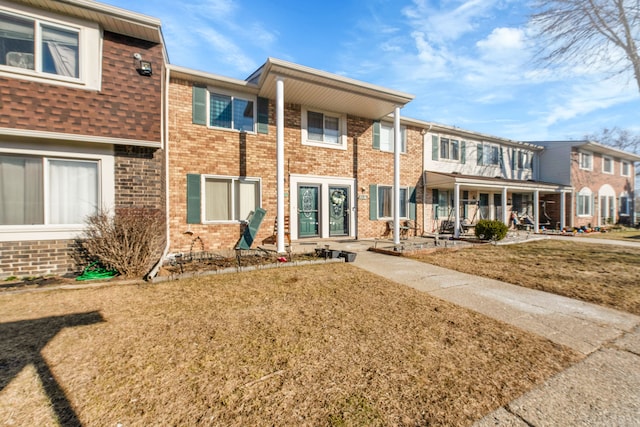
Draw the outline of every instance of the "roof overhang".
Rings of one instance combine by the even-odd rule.
[[[557,145],[562,145],[569,146],[588,151],[622,159],[632,162],[640,162],[640,155],[626,151],[590,140],[578,140],[574,141],[533,141],[531,142],[546,146]]]
[[[426,184],[427,188],[452,188],[455,184],[459,184],[464,187],[490,191],[501,190],[505,188],[510,191],[533,191],[537,190],[544,193],[549,193],[570,192],[574,188],[558,184],[542,182],[538,181],[518,180],[499,178],[472,176],[450,173],[431,172],[426,171]]]
[[[292,103],[327,111],[343,113],[360,117],[379,119],[386,116],[394,111],[396,107],[402,107],[413,99],[413,95],[366,83],[334,74],[273,58],[268,58],[265,64],[250,76],[247,81],[254,83],[260,88],[258,95],[272,99],[276,98],[276,80],[281,77],[284,81],[284,99],[286,103]]]
[[[236,90],[257,95],[259,91],[259,87],[252,83],[245,80],[241,80],[205,72],[169,64],[167,68],[170,74],[171,78],[175,78],[182,79],[196,83],[209,85],[218,88],[223,88],[229,90]]]
[[[100,24],[102,28],[108,31],[156,43],[163,44],[163,39],[161,31],[161,23],[159,19],[140,14],[91,0],[12,0],[15,2],[36,8],[48,10],[57,13],[83,19]]]

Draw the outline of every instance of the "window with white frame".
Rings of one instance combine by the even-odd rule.
[[[302,143],[306,145],[312,145],[333,148],[346,149],[346,119],[344,115],[328,112],[312,110],[302,109]]]
[[[614,162],[612,158],[607,156],[603,156],[603,160],[602,158],[603,163],[602,165],[603,173],[612,174],[613,174],[613,168]]]
[[[477,161],[478,165],[487,166],[496,166],[500,164],[500,150],[497,145],[482,143],[481,145],[480,142],[477,146]]]
[[[517,168],[520,169],[530,169],[532,168],[533,156],[531,152],[520,150],[518,150],[517,155]]]
[[[391,218],[394,216],[393,201],[393,186],[387,186],[379,185],[377,188],[378,211],[377,216],[379,218]],[[408,188],[404,187],[400,187],[400,207],[399,218],[407,218],[408,214],[408,207],[409,201],[408,192]]]
[[[624,176],[630,176],[631,166],[630,168],[630,163],[626,161],[622,161],[621,164],[621,175]]]
[[[209,125],[212,127],[231,129],[244,132],[254,132],[255,119],[256,115],[256,103],[254,99],[245,95],[238,95],[226,93],[220,93],[211,91],[209,98]]]
[[[579,165],[580,169],[587,170],[592,170],[593,166],[593,155],[592,153],[580,151],[579,154]]]
[[[202,194],[202,202],[204,209],[204,222],[227,221],[234,221],[246,219],[250,213],[260,206],[260,180],[253,178],[234,178],[226,177],[204,176],[204,188]]]
[[[450,160],[459,161],[460,159],[460,144],[459,140],[442,137],[440,139],[440,155],[441,159],[446,159]]]
[[[632,200],[627,192],[623,192],[620,196],[619,209],[619,214],[622,215],[629,215],[631,214]]]
[[[593,192],[588,188],[586,187],[581,189],[576,198],[576,202],[577,206],[576,213],[579,216],[593,216]]]
[[[394,152],[395,148],[394,141],[394,128],[392,124],[381,122],[380,125],[380,150],[388,152]],[[400,128],[401,150],[402,153],[406,153],[406,127],[402,126]]]
[[[100,196],[100,165],[98,161],[88,160],[6,154],[0,154],[0,226],[19,225],[83,225],[87,217],[96,213],[101,205]]]

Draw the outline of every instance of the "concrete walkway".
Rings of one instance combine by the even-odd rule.
[[[475,426],[547,426],[570,425],[640,426],[640,317],[572,299],[438,267],[404,258],[366,251],[373,242],[360,241],[331,244],[332,248],[358,252],[354,265],[358,267],[515,326],[576,350],[586,356],[584,360],[551,378],[547,382],[477,422]],[[615,241],[594,240],[588,243],[615,244]],[[576,242],[588,242],[582,238],[575,238]]]

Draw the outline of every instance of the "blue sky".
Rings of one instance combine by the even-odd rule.
[[[530,55],[535,47],[527,36],[528,2],[519,0],[445,0],[441,1],[413,0],[200,0],[187,1],[165,0],[106,0],[105,3],[161,19],[170,62],[177,65],[244,80],[270,56],[412,94],[417,97],[402,110],[402,115],[517,140],[543,140],[580,139],[603,128],[617,126],[640,134],[640,95],[632,75],[615,75],[605,70],[584,69],[578,65],[561,67],[552,72],[535,68]]]

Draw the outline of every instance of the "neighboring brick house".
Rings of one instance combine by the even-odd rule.
[[[571,227],[597,227],[620,223],[632,225],[634,220],[635,176],[634,162],[640,161],[640,156],[591,141],[552,141],[534,142],[546,148],[541,154],[541,175],[542,179],[560,183],[572,187],[572,192],[566,194],[564,204],[569,207],[566,212],[567,225]],[[562,200],[557,197],[549,199],[551,207],[563,204]]]
[[[86,217],[102,209],[113,211],[127,207],[142,207],[165,211],[163,136],[163,86],[166,62],[160,24],[156,19],[98,3],[81,0],[54,1],[50,0],[0,0],[0,277],[68,273],[78,269],[70,255],[75,240],[82,233]]]
[[[168,125],[169,133],[168,145],[170,202],[170,252],[188,252],[195,244],[198,250],[232,249],[241,234],[241,221],[259,206],[268,212],[257,237],[258,242],[273,236],[276,218],[281,218],[281,229],[274,241],[280,251],[287,233],[295,241],[303,242],[315,239],[378,237],[387,231],[387,222],[393,219],[394,156],[391,136],[395,115],[413,96],[269,57],[266,63],[246,80],[236,80],[170,65]],[[399,173],[400,220],[405,221],[423,215],[415,194],[421,194],[422,161],[422,145],[421,128],[402,124],[403,139]]]

